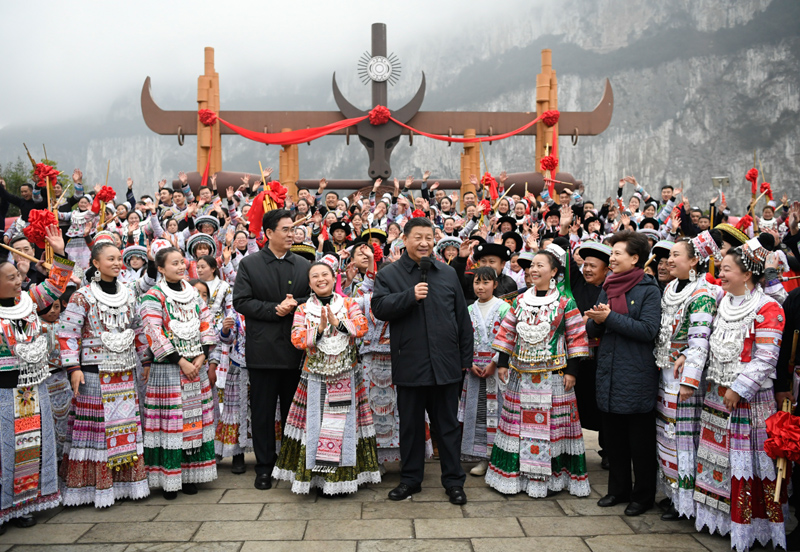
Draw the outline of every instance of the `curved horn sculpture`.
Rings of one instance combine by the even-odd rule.
[[[406,123],[418,112],[424,100],[426,84],[425,73],[422,71],[422,78],[420,86],[413,98],[404,106],[392,113],[393,117],[401,122]]]
[[[344,116],[349,119],[365,115],[366,112],[357,108],[345,99],[338,86],[336,81],[335,72],[333,74],[332,86],[334,98],[337,105]]]

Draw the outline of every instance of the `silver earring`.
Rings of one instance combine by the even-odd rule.
[[[551,278],[549,285],[549,289],[555,289],[556,285],[556,280],[553,278]]]
[[[92,277],[92,281],[96,282],[100,282],[101,278],[101,274],[100,274],[99,270],[95,269],[95,272]]]
[[[695,282],[697,278],[697,274],[694,268],[689,271],[689,281],[691,282]]]

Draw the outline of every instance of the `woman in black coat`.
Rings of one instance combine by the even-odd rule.
[[[596,305],[587,312],[587,332],[590,338],[601,338],[597,362],[597,404],[603,415],[603,425],[610,466],[608,494],[597,502],[600,507],[608,507],[624,502],[630,502],[624,513],[630,516],[640,515],[652,507],[655,497],[657,471],[655,410],[659,377],[654,355],[655,340],[660,328],[661,306],[661,292],[655,279],[644,273],[643,268],[649,254],[649,245],[646,236],[627,230],[614,234],[608,244],[612,246],[610,265],[612,273],[606,279]],[[631,478],[631,463],[634,471],[635,483]]]

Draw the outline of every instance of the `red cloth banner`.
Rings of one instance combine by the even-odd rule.
[[[558,111],[554,110],[547,111],[527,124],[515,130],[498,135],[467,138],[433,134],[424,132],[409,126],[392,117],[388,109],[384,106],[377,106],[364,116],[344,120],[320,127],[296,130],[288,132],[276,133],[265,133],[252,131],[227,122],[210,110],[199,110],[198,115],[202,124],[209,126],[217,122],[221,123],[241,136],[257,142],[274,145],[292,145],[309,142],[337,131],[357,124],[367,119],[374,125],[385,124],[389,120],[419,135],[446,142],[465,143],[498,141],[518,134],[526,130],[538,122],[542,121],[550,127],[558,122]]]

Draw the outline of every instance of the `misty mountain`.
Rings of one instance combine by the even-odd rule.
[[[632,174],[653,194],[664,184],[683,185],[694,204],[704,206],[712,195],[711,176],[730,175],[732,186],[724,191],[734,209],[744,208],[750,192],[743,175],[752,164],[755,149],[778,198],[783,191],[799,200],[800,143],[800,3],[793,0],[682,1],[570,0],[536,7],[518,15],[513,25],[476,30],[477,36],[438,36],[422,38],[416,47],[395,51],[404,66],[400,82],[389,90],[389,109],[403,105],[415,93],[424,70],[428,84],[423,110],[527,111],[535,109],[535,78],[540,69],[540,50],[551,47],[559,85],[559,108],[565,111],[592,110],[601,97],[606,76],[611,80],[615,101],[612,125],[599,137],[581,137],[573,148],[567,135],[572,129],[560,129],[560,168],[585,181],[588,196],[599,202],[612,194],[621,175]],[[139,105],[140,89],[131,89],[106,112],[87,120],[44,126],[11,126],[0,129],[0,163],[24,156],[23,140],[40,156],[42,141],[63,171],[81,167],[90,183],[104,179],[107,160],[111,159],[111,183],[121,192],[125,177],[134,177],[137,193],[152,192],[160,178],[173,179],[179,170],[196,170],[196,140],[189,136],[182,148],[175,137],[156,136],[145,127]],[[360,83],[355,66],[361,51],[326,71],[311,74],[287,84],[278,78],[248,86],[226,80],[225,67],[218,65],[223,109],[336,109],[331,92],[331,74],[335,71],[342,91],[355,105],[369,109],[369,88]],[[300,178],[367,178],[367,153],[356,138],[346,147],[344,137],[328,137],[300,147]],[[413,147],[403,138],[391,157],[395,177],[432,170],[434,177],[458,178],[460,147],[415,136]],[[491,173],[533,171],[533,137],[519,137],[483,146]],[[277,169],[279,148],[225,136],[222,143],[224,170],[257,172],[258,160]],[[170,95],[159,92],[159,82],[153,82],[153,96],[163,109],[194,110],[195,81],[186,82],[186,90]],[[411,31],[394,27],[388,20],[389,51],[393,36]],[[202,68],[202,53],[188,62]],[[369,47],[369,29],[364,29],[364,50]]]

